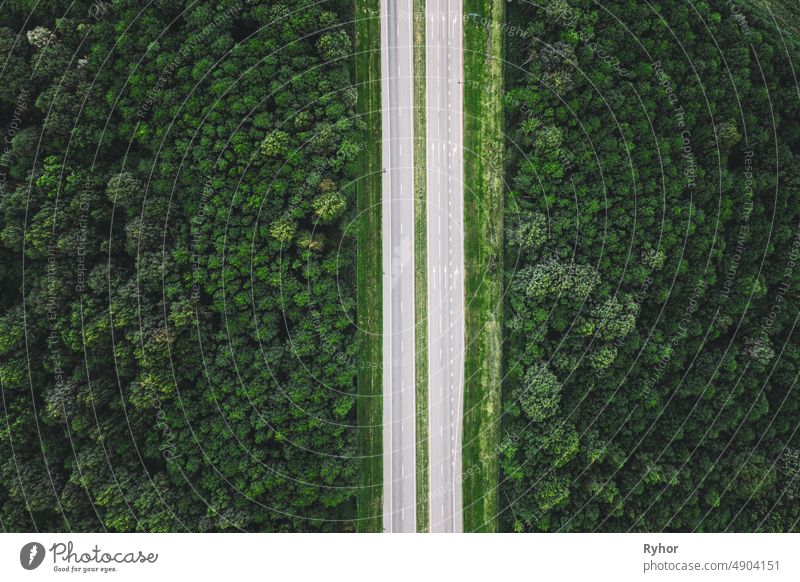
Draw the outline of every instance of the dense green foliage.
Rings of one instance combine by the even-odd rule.
[[[520,531],[734,530],[797,531],[800,517],[800,434],[800,394],[796,385],[800,356],[796,330],[800,276],[800,92],[791,59],[797,62],[799,40],[761,16],[766,9],[722,1],[550,0],[540,3],[510,3],[508,19],[525,33],[509,35],[506,80],[508,191],[507,195],[504,413],[501,449],[503,528]]]
[[[356,209],[352,181],[363,127],[353,116],[357,95],[350,70],[352,3],[345,1],[154,1],[74,2],[20,0],[4,4],[0,19],[2,124],[7,128],[0,199],[0,383],[0,526],[4,531],[33,530],[111,531],[350,530],[355,512],[355,234],[349,226]]]

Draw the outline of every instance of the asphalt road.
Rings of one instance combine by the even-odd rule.
[[[464,330],[463,143],[462,43],[463,29],[461,0],[428,0],[426,8],[426,114],[427,249],[429,349],[430,527],[431,532],[463,532],[461,478],[462,470],[461,447],[462,443]]]
[[[412,0],[381,0],[381,31],[382,155],[384,170],[382,187],[383,267],[383,311],[384,338],[383,411],[384,461],[383,510],[384,530],[388,532],[414,532],[416,528],[415,330],[413,167],[413,83]]]

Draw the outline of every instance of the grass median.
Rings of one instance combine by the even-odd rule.
[[[416,374],[416,412],[417,532],[427,532],[429,528],[429,429],[428,376],[427,243],[426,182],[426,146],[425,57],[425,0],[413,0],[414,78],[414,110],[415,114],[414,127],[415,137],[414,162],[415,226],[415,282],[416,304],[415,312]]]

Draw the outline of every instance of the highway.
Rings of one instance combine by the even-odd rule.
[[[429,480],[430,532],[463,532],[461,474],[464,330],[463,173],[462,12],[461,0],[428,0],[426,7],[426,124],[427,298],[429,404],[429,443],[417,443],[415,425],[415,346],[414,217],[413,149],[414,144],[412,0],[381,0],[381,31],[382,155],[384,171],[382,180],[383,276],[383,437],[383,519],[385,532],[414,532],[416,528],[416,478]],[[416,475],[416,446],[429,446],[429,475]]]
[[[463,29],[461,0],[428,0],[426,11],[426,153],[428,296],[429,364],[430,532],[463,532],[461,479],[462,469],[461,451],[462,439],[464,326],[463,147],[462,39]]]
[[[383,522],[385,532],[414,532],[416,528],[416,443],[415,414],[415,296],[414,274],[413,89],[412,0],[381,0],[381,57],[382,157],[384,170],[382,183],[383,341],[383,467]]]

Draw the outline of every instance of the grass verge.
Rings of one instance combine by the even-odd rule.
[[[466,309],[465,318],[465,368],[462,490],[464,532],[493,532],[497,530],[498,496],[498,452],[502,363],[502,310],[503,178],[503,113],[501,100],[503,88],[503,40],[504,0],[464,0],[464,14],[479,14],[486,19],[464,19],[464,80],[465,278]],[[478,25],[478,21],[489,22],[491,26]]]
[[[381,239],[381,130],[380,53],[380,0],[356,0],[355,45],[355,71],[358,94],[357,111],[366,124],[365,137],[367,147],[361,150],[362,174],[357,182],[358,223],[357,228],[357,310],[359,366],[358,371],[358,401],[357,410],[359,465],[359,488],[357,498],[358,532],[379,532],[383,531],[382,512],[383,463],[382,414],[382,274]]]
[[[427,312],[427,228],[426,205],[426,136],[425,67],[425,0],[413,0],[414,78],[414,109],[415,113],[414,126],[415,137],[414,160],[415,226],[415,329],[416,357],[415,361],[416,411],[417,531],[426,533],[429,529],[429,444],[428,409],[428,335]]]

